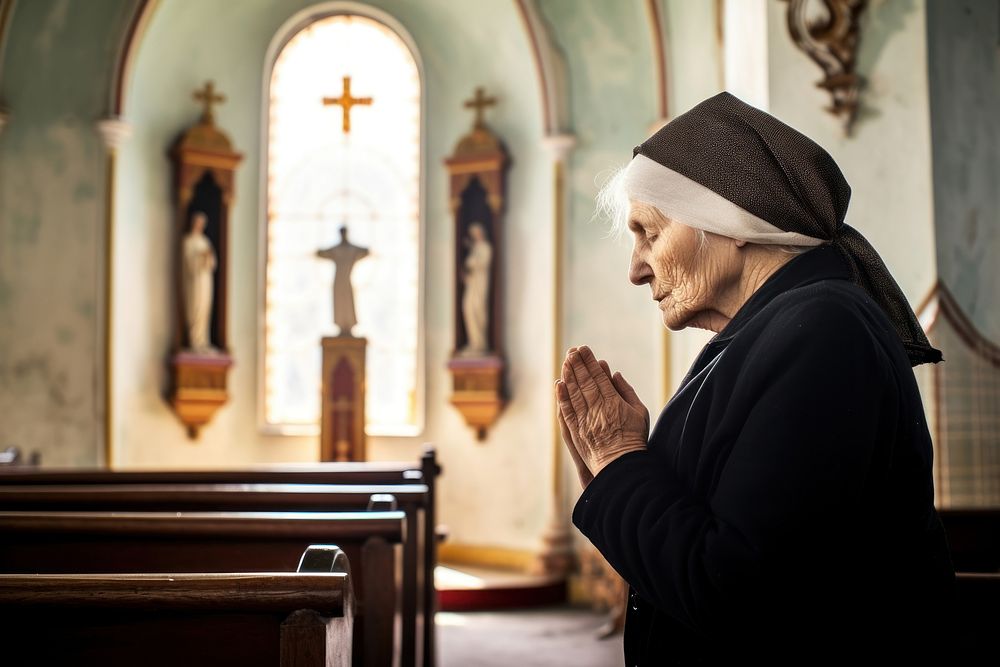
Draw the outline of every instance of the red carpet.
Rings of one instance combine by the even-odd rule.
[[[438,591],[439,611],[463,611],[550,606],[565,602],[567,598],[566,581],[559,577],[531,575],[501,570],[491,570],[478,567],[459,565],[439,565],[435,574],[435,583]]]

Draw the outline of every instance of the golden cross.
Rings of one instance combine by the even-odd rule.
[[[485,97],[483,87],[477,87],[474,99],[465,101],[464,106],[467,108],[475,108],[476,111],[475,128],[479,128],[483,127],[483,110],[487,107],[496,105],[497,101],[496,97]]]
[[[217,94],[215,90],[213,81],[207,81],[203,89],[194,91],[193,97],[196,101],[200,101],[204,106],[202,117],[202,122],[208,124],[214,124],[213,104],[218,103],[223,103],[226,99],[224,95]]]
[[[351,97],[350,84],[351,76],[343,76],[343,92],[339,98],[323,97],[323,106],[338,105],[343,107],[343,131],[345,134],[350,132],[350,116],[351,108],[356,105],[372,105],[372,97],[367,97],[357,98]]]

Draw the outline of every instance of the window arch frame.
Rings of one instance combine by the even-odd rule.
[[[419,92],[419,115],[417,241],[417,329],[415,377],[415,426],[398,429],[365,431],[368,436],[383,437],[417,437],[422,435],[426,427],[426,399],[427,389],[425,319],[426,285],[426,175],[427,119],[426,78],[422,59],[415,41],[405,27],[392,15],[378,8],[349,0],[333,0],[310,6],[292,15],[274,34],[266,52],[261,82],[258,188],[257,247],[257,293],[254,301],[256,310],[256,408],[258,433],[270,436],[319,436],[320,425],[276,424],[267,422],[266,403],[267,378],[266,371],[267,340],[266,334],[269,202],[268,176],[270,167],[270,85],[275,64],[282,51],[297,34],[315,22],[335,16],[352,15],[378,22],[397,36],[408,49],[417,69]]]

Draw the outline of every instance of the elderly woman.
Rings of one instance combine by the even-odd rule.
[[[945,534],[933,504],[932,445],[912,366],[941,360],[878,254],[859,232],[843,223],[851,190],[833,159],[813,141],[766,113],[722,92],[673,120],[633,150],[633,160],[604,186],[599,201],[617,205],[616,221],[630,230],[634,243],[628,277],[634,285],[648,287],[670,331],[692,326],[715,331],[650,431],[648,412],[628,382],[586,347],[570,348],[556,390],[562,434],[585,488],[574,509],[572,520],[630,586],[624,636],[626,665],[728,664],[761,658],[765,664],[857,664],[916,655],[926,658],[948,640],[948,621],[955,574]]]

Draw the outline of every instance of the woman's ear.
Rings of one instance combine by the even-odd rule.
[[[743,247],[747,242],[747,241],[739,239],[735,239],[735,245],[738,247]]]

